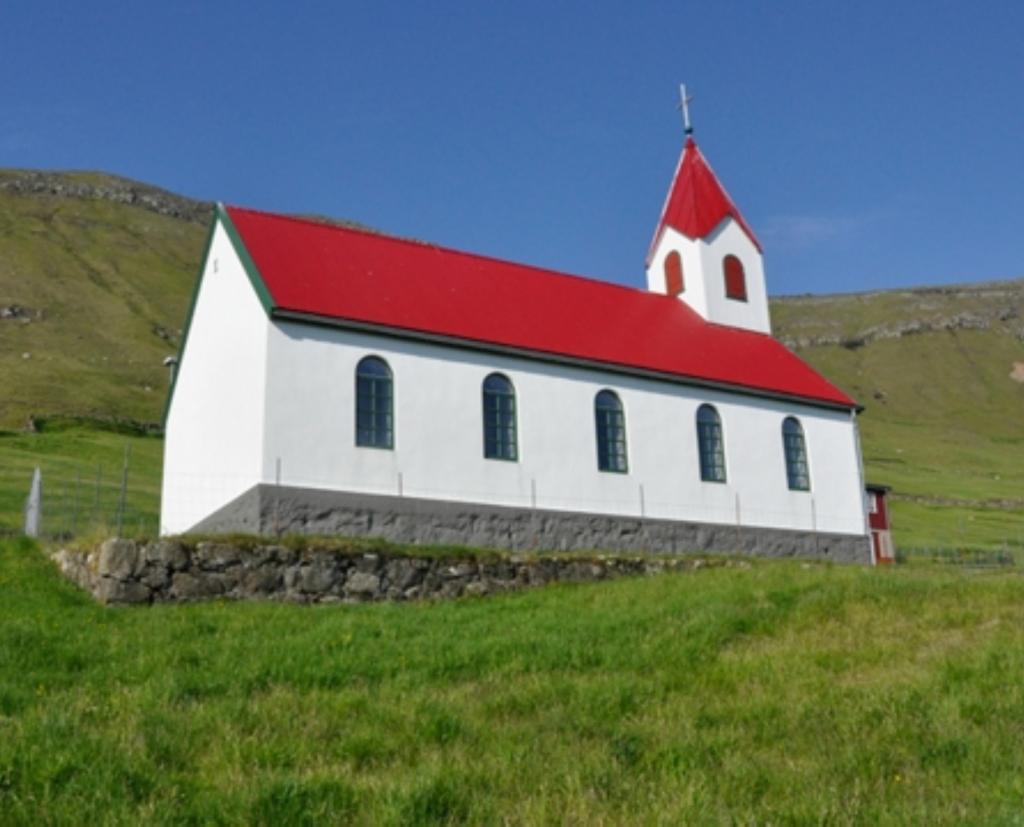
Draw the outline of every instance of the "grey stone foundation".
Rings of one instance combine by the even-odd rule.
[[[291,535],[376,537],[399,543],[468,545],[476,547],[523,551],[595,551],[669,554],[717,551],[769,557],[794,557],[866,564],[870,562],[870,542],[868,536],[819,533],[546,510],[536,510],[405,497],[360,494],[314,489],[257,485],[194,527],[191,533],[210,534],[240,533],[267,536]]]
[[[160,540],[147,543],[113,538],[92,549],[61,549],[52,556],[63,574],[105,604],[137,604],[224,599],[275,600],[302,603],[341,603],[443,599],[472,595],[481,596],[558,582],[588,582],[671,571],[690,571],[709,566],[750,565],[723,557],[709,559],[636,557],[632,558],[512,555],[412,556],[393,553],[371,553],[355,548],[319,548],[312,544],[303,548],[275,545]]]

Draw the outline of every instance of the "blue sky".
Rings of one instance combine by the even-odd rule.
[[[770,293],[831,292],[1024,276],[1024,4],[1017,2],[697,2],[235,3],[56,3],[11,1],[0,6],[0,66],[4,80],[0,167],[103,170],[137,178],[184,194],[265,209],[347,217],[403,236],[640,286],[645,254],[684,138],[676,105],[678,83],[685,80],[695,96],[692,112],[698,143],[764,245]]]

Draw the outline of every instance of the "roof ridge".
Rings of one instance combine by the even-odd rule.
[[[348,227],[306,217],[290,215],[236,205],[224,204],[225,209],[242,211],[277,219],[344,232],[348,232],[383,240],[395,242],[461,256],[486,262],[493,262],[564,278],[573,279],[603,287],[645,294],[651,293],[647,289],[554,269],[548,267],[521,262],[481,253],[463,250],[436,243],[353,227]]]

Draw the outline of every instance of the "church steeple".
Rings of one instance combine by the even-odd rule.
[[[665,228],[671,227],[691,239],[704,239],[727,217],[733,217],[761,253],[762,249],[755,235],[729,196],[699,149],[692,135],[688,135],[651,244],[648,260],[656,247]]]
[[[682,101],[687,137],[647,255],[647,280],[650,291],[677,296],[707,320],[715,323],[771,333],[760,243],[704,157],[693,138],[686,105],[689,100],[682,86]]]

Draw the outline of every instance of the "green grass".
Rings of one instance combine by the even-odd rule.
[[[213,604],[105,610],[61,579],[33,545],[12,542],[0,546],[0,812],[3,823],[309,824],[327,821],[372,824],[491,823],[1019,823],[1024,797],[1024,579],[1007,573],[969,575],[925,566],[883,570],[777,563],[585,586],[559,586],[490,599],[431,604],[301,607],[273,604]]]

